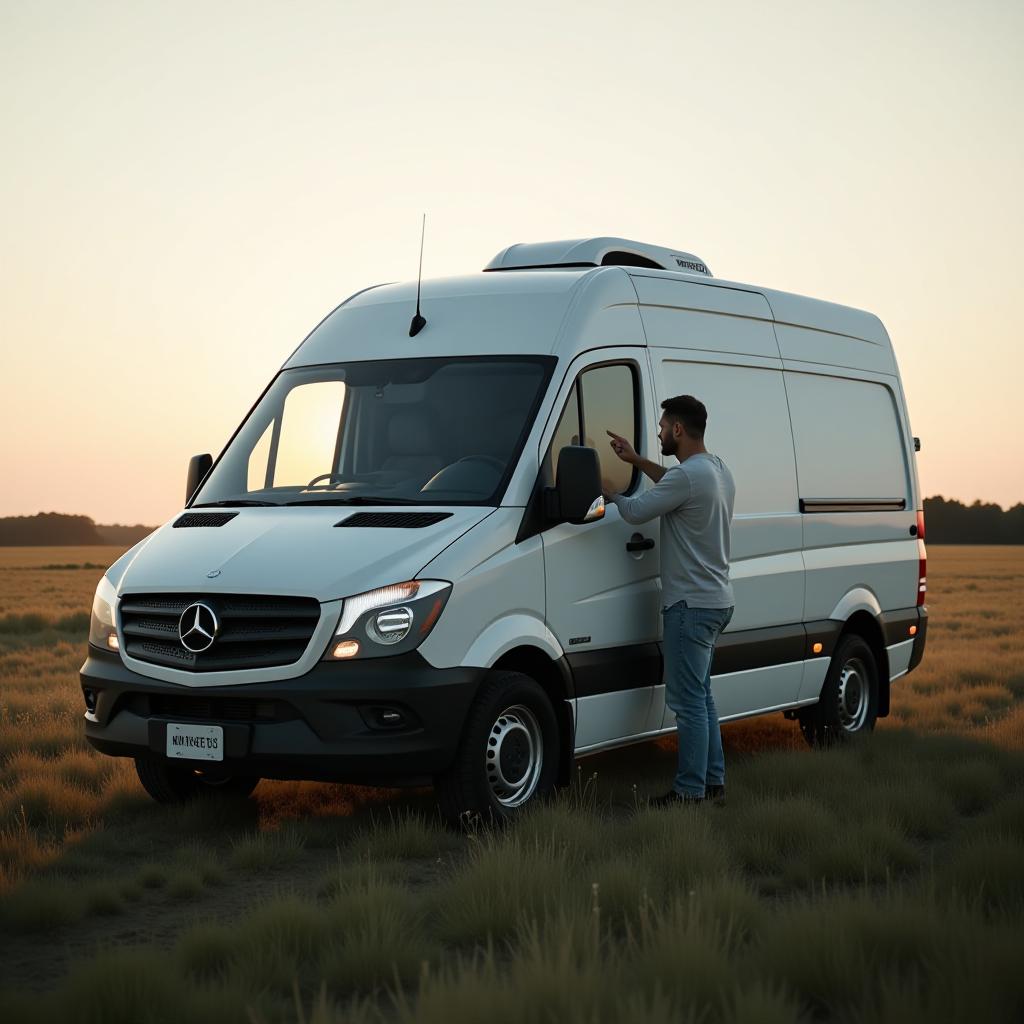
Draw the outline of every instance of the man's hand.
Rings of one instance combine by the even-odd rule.
[[[637,461],[638,457],[632,445],[627,439],[608,430],[605,432],[612,438],[611,443],[611,447],[618,458],[624,462],[631,465],[635,465]]]

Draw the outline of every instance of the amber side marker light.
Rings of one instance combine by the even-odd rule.
[[[812,649],[813,653],[818,654],[822,652],[823,648],[823,644],[820,642],[814,642]]]
[[[337,659],[345,659],[355,657],[359,652],[360,648],[359,641],[350,639],[339,642],[333,649],[332,656]]]

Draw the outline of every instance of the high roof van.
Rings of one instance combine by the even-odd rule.
[[[695,394],[710,410],[705,445],[728,464],[737,483],[730,555],[736,612],[714,655],[713,690],[722,721],[778,712],[796,721],[811,744],[827,744],[868,732],[890,709],[892,684],[921,662],[926,635],[924,523],[911,427],[893,346],[879,318],[859,310],[714,277],[695,255],[616,238],[510,246],[476,275],[367,288],[345,300],[293,351],[219,455],[192,459],[183,511],[116,561],[98,584],[82,676],[86,736],[100,752],[134,758],[141,782],[156,800],[171,802],[215,792],[249,794],[260,778],[327,780],[384,785],[435,785],[444,814],[504,817],[568,780],[575,757],[676,732],[662,680],[658,522],[630,527],[601,496],[603,489],[637,494],[650,482],[613,455],[606,430],[628,437],[641,456],[665,463],[655,434],[663,399]]]

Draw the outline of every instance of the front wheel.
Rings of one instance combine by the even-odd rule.
[[[149,795],[159,803],[180,803],[217,794],[242,799],[250,795],[260,780],[258,776],[209,777],[196,774],[194,768],[156,756],[135,757],[136,770],[141,783]]]
[[[435,788],[443,816],[453,825],[478,815],[488,822],[506,821],[530,801],[551,793],[556,784],[559,761],[560,736],[554,710],[545,692],[533,679],[519,672],[495,672],[487,677],[469,712],[455,760],[450,769],[435,779]]]
[[[866,640],[857,634],[848,634],[841,639],[835,651],[826,676],[818,704],[801,710],[798,716],[802,734],[810,746],[829,746],[872,731],[876,722],[878,706],[878,670],[875,656]]]

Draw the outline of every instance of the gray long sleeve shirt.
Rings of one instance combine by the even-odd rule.
[[[689,607],[724,608],[735,605],[733,591],[729,578],[730,530],[736,487],[731,473],[720,457],[708,452],[700,452],[690,456],[683,462],[667,470],[659,482],[645,492],[634,497],[616,495],[611,498],[626,523],[641,524],[661,516],[660,551],[662,606],[666,608],[684,599]]]

